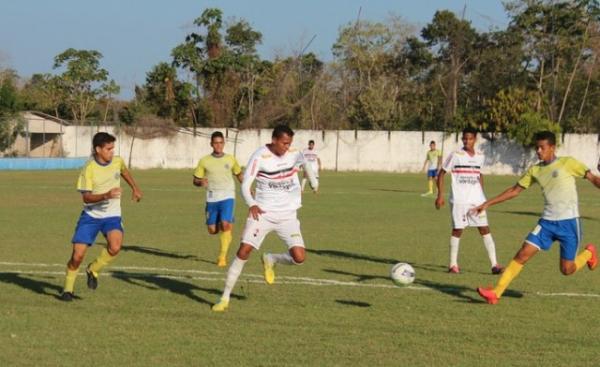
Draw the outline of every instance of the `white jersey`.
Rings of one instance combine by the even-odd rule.
[[[480,181],[481,175],[481,168],[484,162],[484,157],[483,153],[476,151],[473,156],[469,155],[465,150],[461,149],[451,153],[446,159],[441,168],[445,171],[451,173],[452,182],[450,196],[450,202],[457,204],[465,204],[478,205],[486,201]]]
[[[301,207],[301,188],[297,173],[303,164],[315,191],[318,184],[315,178],[312,169],[307,163],[302,153],[292,147],[282,156],[278,156],[271,152],[267,146],[263,146],[252,155],[246,167],[242,184],[242,194],[248,206],[256,205],[266,212],[273,211],[285,211],[296,210]],[[253,181],[256,181],[255,196],[253,198],[250,189]]]
[[[318,154],[317,150],[313,148],[312,150],[308,148],[307,148],[303,150],[302,154],[304,155],[305,159],[311,166],[315,174],[318,174],[319,167],[318,160]]]

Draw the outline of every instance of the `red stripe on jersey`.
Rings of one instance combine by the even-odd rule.
[[[268,176],[261,173],[260,173],[256,176],[276,180],[287,178],[295,174],[299,171],[298,168],[294,168],[292,171],[284,175],[276,176]]]
[[[480,174],[480,171],[478,170],[453,170],[450,172],[455,173],[465,173]]]

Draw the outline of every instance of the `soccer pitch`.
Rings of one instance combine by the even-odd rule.
[[[349,366],[527,366],[600,365],[600,271],[591,272],[586,269],[567,278],[559,273],[558,244],[528,263],[497,306],[483,304],[474,288],[495,283],[481,239],[475,228],[464,231],[459,258],[462,275],[446,274],[450,228],[449,207],[436,211],[432,199],[419,196],[427,189],[424,175],[369,173],[322,173],[320,194],[305,193],[299,214],[308,251],[305,265],[276,267],[276,283],[270,287],[263,282],[259,253],[254,252],[234,290],[229,310],[221,315],[211,312],[210,305],[219,299],[226,271],[215,266],[219,237],[209,237],[204,226],[204,191],[192,186],[192,170],[132,171],[145,196],[141,203],[129,202],[130,190],[125,184],[122,202],[125,228],[125,245],[117,261],[100,276],[98,290],[88,290],[82,273],[75,286],[76,301],[64,304],[56,298],[62,288],[65,265],[71,253],[70,241],[81,207],[81,197],[74,189],[77,171],[27,172],[0,172],[1,205],[0,310],[0,366],[117,366]],[[505,266],[539,218],[544,203],[537,185],[513,200],[494,207],[488,212],[500,262]],[[583,179],[578,181],[584,241],[598,243],[600,239],[600,192]],[[414,265],[417,280],[409,287],[395,287],[387,275],[392,264],[403,261]],[[485,192],[489,198],[515,182],[516,177],[485,177]],[[248,209],[238,197],[231,257],[237,246]],[[273,233],[263,244],[263,250],[282,253],[286,248]],[[98,244],[89,250],[84,265],[95,259],[101,248]]]

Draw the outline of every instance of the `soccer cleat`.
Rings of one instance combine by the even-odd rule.
[[[587,245],[586,245],[585,249],[591,252],[592,256],[591,256],[590,260],[587,261],[587,265],[590,270],[594,270],[598,265],[598,257],[596,248],[593,244],[589,244]]]
[[[460,273],[460,269],[458,265],[453,265],[455,266],[450,266],[448,269],[448,273],[454,274],[458,274]]]
[[[275,277],[274,269],[274,265],[270,260],[269,262],[268,254],[264,253],[262,257],[262,261],[264,270],[264,278],[266,283],[270,285],[274,283]]]
[[[225,257],[220,257],[220,255],[217,259],[217,266],[223,268],[227,266],[227,262]]]
[[[486,288],[481,287],[477,288],[477,291],[480,296],[485,299],[488,304],[497,304],[499,299],[492,288]]]
[[[421,197],[425,197],[433,195],[433,192],[428,192],[421,194]]]
[[[88,266],[86,269],[87,281],[87,286],[88,288],[93,290],[97,289],[98,285],[98,279],[96,275],[90,270],[89,265]]]
[[[212,306],[212,311],[217,312],[223,312],[227,309],[229,304],[229,300],[226,300],[220,299],[220,301]]]
[[[503,273],[505,268],[498,264],[497,264],[491,268],[491,273],[495,275],[498,275]]]
[[[62,292],[59,298],[61,301],[70,302],[73,300],[74,296],[75,295],[71,292]]]

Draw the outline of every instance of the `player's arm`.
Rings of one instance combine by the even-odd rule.
[[[205,178],[201,178],[194,176],[193,179],[193,185],[199,187],[206,187],[208,184],[208,180]]]
[[[208,180],[205,176],[205,168],[203,163],[205,159],[201,159],[198,164],[194,172],[193,177],[193,185],[199,187],[207,187],[208,185]]]
[[[484,187],[484,181],[483,174],[480,173],[479,178],[480,185],[483,191]]]
[[[243,183],[243,179],[244,175],[240,166],[238,162],[234,157],[233,159],[232,172],[236,177],[241,185],[242,181]]]
[[[600,188],[600,177],[593,174],[588,170],[584,177],[594,185],[595,187]]]
[[[437,161],[437,167],[436,165],[438,172],[441,167],[442,163],[442,156],[440,152],[440,156],[439,154]]]
[[[520,193],[526,189],[518,184],[513,185],[515,186],[510,187],[500,194],[495,197],[472,209],[473,212],[481,212],[485,210],[489,207],[508,200],[512,199],[520,194]]]
[[[259,162],[260,153],[259,155],[257,151],[257,154],[253,155],[250,159],[248,163],[244,172],[243,177],[241,183],[241,192],[242,196],[249,207],[249,214],[253,219],[258,220],[259,215],[265,212],[259,207],[252,194],[252,185],[255,179],[259,169],[260,160]]]
[[[445,203],[444,202],[443,194],[444,188],[444,179],[446,172],[443,168],[439,170],[436,182],[437,190],[438,192],[435,204],[436,209],[440,209]]]
[[[127,168],[123,168],[121,172],[121,175],[131,188],[132,190],[132,200],[139,202],[142,199],[143,195],[142,191],[139,188],[133,177]]]
[[[317,157],[318,164],[318,168],[320,172],[322,170],[322,166],[320,158]]]
[[[114,188],[104,193],[98,194],[94,194],[90,191],[81,191],[83,202],[87,204],[91,204],[96,203],[114,198],[120,197],[121,192],[121,188]]]

